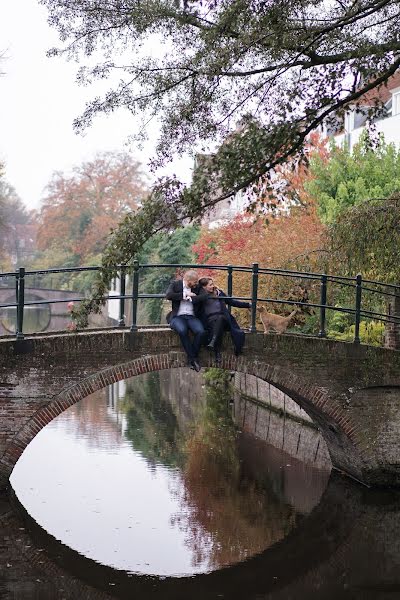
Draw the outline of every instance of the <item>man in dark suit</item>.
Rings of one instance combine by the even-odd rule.
[[[198,358],[198,354],[205,335],[205,331],[202,323],[198,317],[198,309],[202,298],[198,298],[198,276],[196,271],[190,270],[185,272],[182,280],[173,280],[166,291],[166,298],[172,302],[172,310],[167,316],[167,321],[172,329],[178,333],[183,347],[188,358],[188,363],[191,368],[198,372],[201,368]],[[189,330],[195,335],[192,342],[189,337]]]

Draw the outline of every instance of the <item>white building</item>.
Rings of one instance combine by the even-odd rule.
[[[112,279],[111,288],[108,293],[109,299],[107,302],[107,307],[108,317],[114,321],[117,326],[119,320],[120,314],[120,300],[118,299],[112,300],[113,297],[118,297],[121,293],[121,281],[119,277]]]
[[[226,225],[239,214],[244,212],[248,203],[247,199],[245,197],[244,193],[238,192],[235,196],[221,201],[216,205],[206,212],[201,221],[201,224],[211,229],[217,228]]]
[[[358,141],[367,123],[367,114],[368,108],[378,96],[384,104],[385,108],[385,114],[374,121],[376,133],[383,133],[386,143],[394,143],[400,147],[400,73],[398,73],[388,80],[387,86],[383,86],[378,90],[373,90],[365,96],[363,103],[363,107],[357,111],[350,107],[345,116],[343,129],[337,132],[334,136],[338,144],[342,144],[346,142],[351,150]]]

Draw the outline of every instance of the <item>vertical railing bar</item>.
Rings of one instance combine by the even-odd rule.
[[[319,337],[324,338],[326,337],[326,332],[325,328],[326,322],[326,314],[327,292],[327,275],[325,274],[321,276],[320,291],[320,326]]]
[[[132,295],[132,323],[130,329],[132,332],[138,330],[137,323],[137,313],[138,303],[139,281],[139,264],[138,260],[133,260],[133,272]]]
[[[253,263],[252,268],[252,293],[251,295],[252,299],[251,308],[251,326],[250,331],[255,334],[256,330],[256,318],[258,287],[258,279],[259,263]]]
[[[120,271],[120,292],[119,315],[119,319],[118,323],[119,327],[125,327],[125,298],[124,298],[126,291],[126,269],[123,265]]]
[[[24,298],[25,276],[25,268],[20,267],[18,271],[18,291],[17,312],[16,335],[17,340],[24,339],[23,329],[24,311]]]
[[[16,301],[16,305],[18,305],[18,301],[19,287],[19,276],[18,271],[16,271],[15,276],[15,283]]]
[[[232,265],[227,265],[227,274],[228,272],[227,279],[227,293],[228,297],[232,297],[233,293],[233,269]],[[231,313],[232,306],[228,305],[228,311]]]
[[[19,273],[20,272],[16,271],[15,276],[15,287],[16,299],[15,326],[15,333],[17,337],[18,329],[18,308],[19,288]]]
[[[356,277],[356,292],[355,315],[355,328],[354,343],[358,344],[360,341],[359,330],[360,332],[360,320],[361,316],[360,313],[361,309],[362,287],[362,275],[359,273]]]

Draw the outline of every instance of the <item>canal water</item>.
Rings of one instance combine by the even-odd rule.
[[[0,500],[0,599],[139,598],[181,599],[188,598],[305,598],[310,596],[331,598],[400,598],[400,503],[398,494],[369,491],[331,472],[327,448],[315,427],[283,399],[283,406],[271,403],[271,390],[255,394],[249,385],[213,368],[203,375],[184,369],[141,376],[120,382],[77,403],[43,429],[24,452],[12,475],[13,498]]]

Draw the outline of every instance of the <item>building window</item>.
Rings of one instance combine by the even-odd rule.
[[[392,108],[392,112],[393,116],[396,115],[400,114],[400,92],[396,92],[398,93],[393,94]]]

